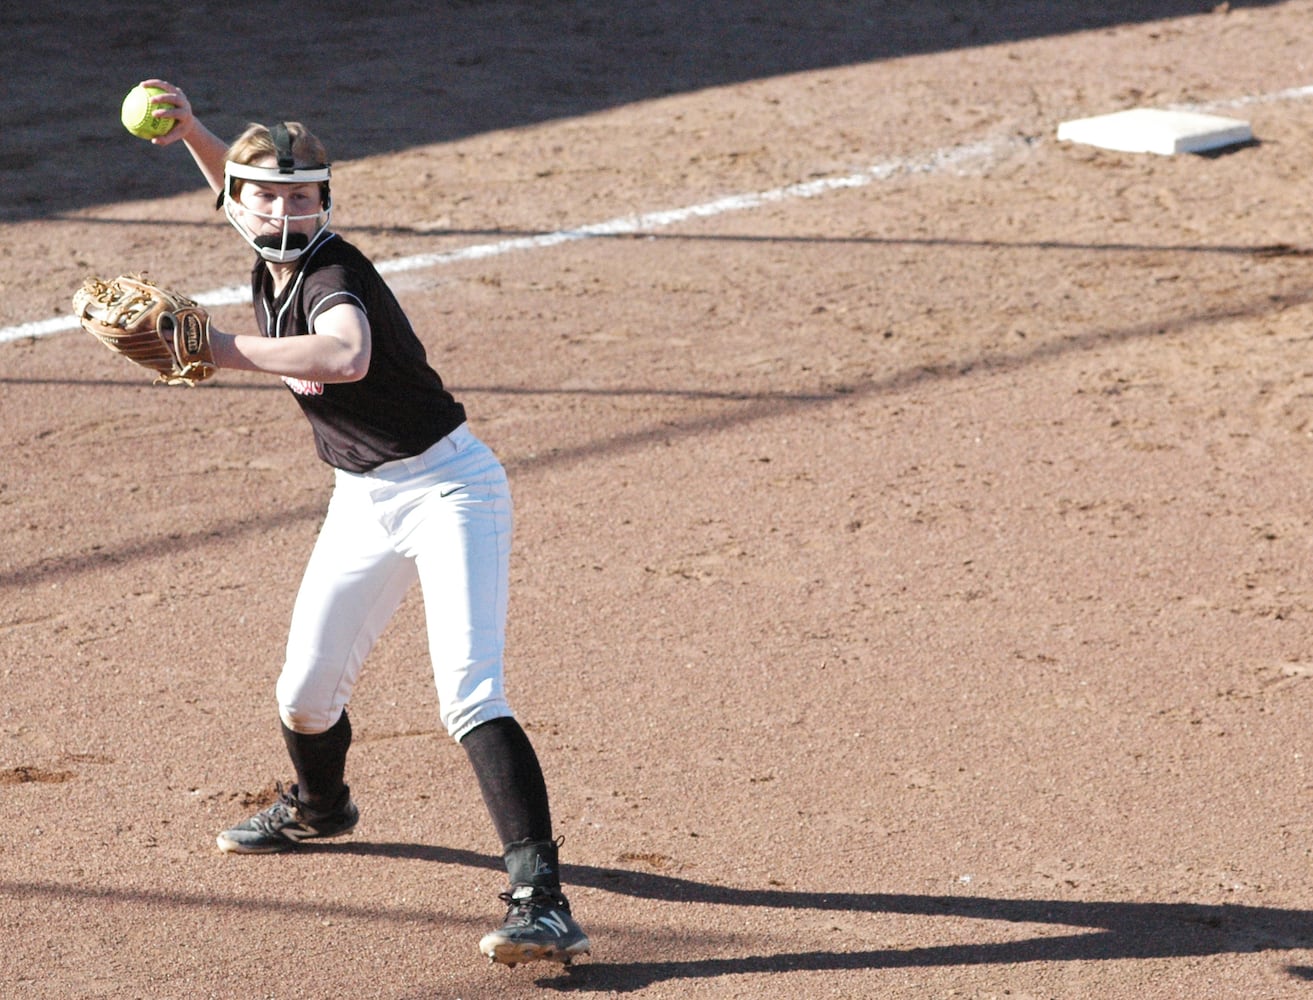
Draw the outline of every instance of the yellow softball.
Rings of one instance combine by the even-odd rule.
[[[121,120],[125,128],[134,135],[144,139],[151,139],[168,133],[176,123],[173,118],[155,118],[152,114],[156,106],[150,103],[151,96],[165,93],[163,89],[138,85],[127,94],[122,104],[121,113]]]

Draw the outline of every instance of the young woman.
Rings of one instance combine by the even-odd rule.
[[[399,304],[367,257],[328,228],[331,210],[330,169],[322,144],[299,122],[249,126],[229,148],[198,120],[181,89],[156,78],[155,115],[176,121],[156,145],[184,142],[232,225],[256,253],[251,277],[257,336],[211,330],[211,347],[218,367],[280,375],[311,424],[319,457],[335,470],[334,492],[294,604],[284,664],[275,688],[282,731],[297,781],[274,804],[217,836],[221,851],[265,854],[292,849],[301,841],[345,834],[355,827],[359,814],[344,777],[352,731],[346,708],[367,655],[414,581],[421,583],[431,657],[443,725],[467,752],[503,850],[510,883],[504,925],[483,937],[479,946],[488,959],[510,965],[540,959],[566,963],[591,949],[561,890],[546,785],[535,751],[504,697],[503,664],[512,510],[505,472],[493,453],[467,429],[464,408],[445,388]]]

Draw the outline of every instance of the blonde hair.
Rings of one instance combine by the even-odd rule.
[[[277,159],[278,153],[270,127],[257,123],[251,123],[228,148],[225,157],[227,162],[247,166],[262,158]],[[299,122],[284,122],[291,144],[295,168],[327,168],[328,164],[325,148],[318,138]],[[229,177],[216,202],[216,208],[223,207],[226,198],[237,199],[244,183],[243,178]],[[321,203],[326,210],[331,203],[330,186],[325,179],[320,184]]]
[[[269,126],[251,122],[227,150],[226,158],[233,162],[248,165],[263,157],[276,157],[276,150]],[[320,167],[327,164],[327,153],[321,141],[300,122],[284,122],[292,142],[292,150],[296,167]]]

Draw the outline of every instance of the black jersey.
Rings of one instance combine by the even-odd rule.
[[[284,378],[311,424],[319,457],[333,467],[355,472],[365,472],[387,461],[419,455],[466,420],[464,408],[444,387],[399,303],[368,258],[338,235],[329,233],[302,254],[295,275],[277,298],[272,295],[272,279],[263,260],[257,259],[251,276],[257,326],[265,337],[311,335],[315,316],[345,301],[359,306],[368,318],[371,334],[371,359],[366,377],[353,383],[322,383]]]

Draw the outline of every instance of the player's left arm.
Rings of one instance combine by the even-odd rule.
[[[264,372],[310,381],[333,383],[358,381],[367,374],[371,355],[371,329],[366,313],[355,302],[343,302],[325,310],[314,319],[314,335],[277,338],[228,333],[211,328],[211,346],[217,366],[222,368]]]

